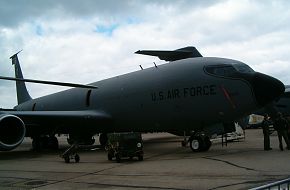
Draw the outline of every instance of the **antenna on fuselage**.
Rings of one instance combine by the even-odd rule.
[[[142,65],[139,65],[141,69],[142,71],[143,69]]]

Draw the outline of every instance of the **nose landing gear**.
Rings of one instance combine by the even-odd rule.
[[[211,144],[210,138],[203,133],[193,133],[187,140],[186,136],[183,142],[182,140],[182,146],[186,146],[189,142],[189,145],[191,149],[193,152],[197,152],[208,151],[210,149],[212,142]]]

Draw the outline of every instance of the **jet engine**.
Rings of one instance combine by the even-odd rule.
[[[0,151],[7,151],[11,150],[15,148],[22,143],[23,140],[25,136],[26,130],[24,122],[18,117],[14,115],[5,114],[1,114],[3,115],[0,115]]]

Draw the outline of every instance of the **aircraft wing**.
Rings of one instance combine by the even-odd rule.
[[[13,81],[28,82],[32,83],[47,84],[52,85],[65,86],[69,87],[84,88],[90,88],[94,89],[98,87],[91,85],[85,85],[72,83],[60,82],[50,81],[38,80],[30,79],[18,78],[10,77],[0,76],[0,79],[3,80],[9,80]]]
[[[0,111],[0,115],[5,114],[14,115],[20,118],[24,123],[29,137],[29,133],[33,131],[42,131],[40,132],[47,131],[52,131],[56,133],[61,133],[65,134],[73,132],[78,132],[83,133],[82,132],[94,134],[99,132],[105,127],[102,127],[111,121],[111,116],[102,111],[86,110],[79,111]]]
[[[134,53],[139,54],[148,55],[152,56],[156,56],[161,60],[170,61],[174,61],[182,59],[197,57],[202,57],[202,56],[198,50],[194,47],[191,46],[187,47],[186,47],[171,51],[155,50],[140,50]]]

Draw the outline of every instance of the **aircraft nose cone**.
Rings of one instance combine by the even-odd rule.
[[[254,77],[252,81],[254,92],[257,102],[260,106],[263,106],[273,101],[285,92],[285,87],[283,83],[279,80],[277,79],[261,73],[256,72]]]

